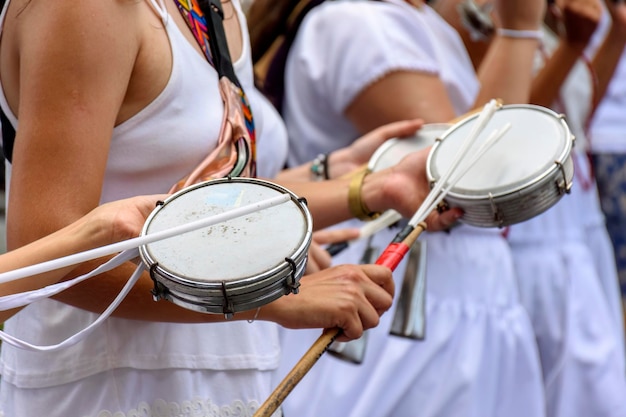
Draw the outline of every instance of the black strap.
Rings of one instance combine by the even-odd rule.
[[[203,12],[207,25],[207,30],[209,38],[209,44],[214,66],[220,77],[225,76],[238,87],[241,88],[241,85],[235,73],[229,51],[223,24],[224,15],[220,0],[198,0],[198,4]]]
[[[16,132],[4,111],[0,107],[0,122],[2,126],[2,145],[4,157],[10,162],[12,161],[12,155]]]
[[[212,56],[216,70],[220,76],[225,76],[238,87],[241,88],[240,83],[235,73],[229,52],[223,25],[223,18],[224,16],[221,4],[218,0],[199,0],[199,5],[205,17],[209,34],[209,40]],[[2,145],[4,156],[10,163],[12,160],[12,155],[16,132],[4,112],[0,108],[0,119],[2,126]],[[4,4],[4,0],[0,0],[0,4]]]

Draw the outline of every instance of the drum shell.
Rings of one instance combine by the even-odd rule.
[[[527,119],[529,115],[542,117],[544,121],[549,119],[560,134],[558,152],[554,157],[554,163],[540,172],[534,173],[532,178],[518,182],[508,187],[494,186],[494,191],[486,190],[467,192],[458,192],[455,185],[445,196],[443,206],[458,207],[465,210],[460,222],[479,227],[503,227],[525,221],[542,213],[557,203],[564,194],[569,192],[574,176],[574,165],[571,156],[574,141],[563,115],[559,115],[551,110],[540,106],[530,105],[506,105],[496,112],[505,112],[511,116],[523,115]],[[479,115],[475,114],[462,120],[444,133],[433,146],[427,161],[427,175],[432,188],[436,185],[437,177],[434,160],[441,145],[462,125],[476,120]],[[526,123],[530,125],[533,121],[531,117]]]
[[[447,205],[464,209],[464,214],[460,222],[479,227],[504,227],[523,222],[543,213],[557,203],[565,194],[562,186],[564,177],[567,184],[571,184],[574,177],[574,165],[571,157],[568,157],[562,165],[563,171],[558,165],[539,180],[527,186],[515,190],[509,193],[496,195],[489,197],[474,198],[466,196],[461,196],[452,192],[448,193],[444,200]]]
[[[414,135],[404,138],[392,138],[386,141],[376,149],[368,162],[368,169],[373,172],[382,170],[398,163],[411,152],[415,152],[433,145],[439,137],[445,133],[452,125],[443,123],[430,123],[422,126]]]
[[[298,244],[293,253],[287,254],[283,260],[265,270],[224,280],[205,280],[186,277],[181,273],[163,266],[148,245],[140,246],[140,255],[143,262],[148,267],[155,286],[153,293],[156,299],[163,298],[183,307],[196,311],[207,313],[233,313],[257,308],[297,289],[299,280],[304,273],[308,257],[308,251],[312,238],[312,220],[306,204],[290,191],[269,181],[247,178],[223,178],[196,184],[179,191],[166,199],[162,206],[154,210],[146,221],[142,234],[147,234],[152,223],[158,217],[160,212],[171,203],[178,200],[179,207],[186,193],[210,192],[216,186],[226,187],[230,185],[265,189],[289,194],[291,198],[290,204],[295,205],[302,217],[301,221],[304,225],[303,235],[297,238]],[[248,227],[252,227],[256,224],[252,222]],[[229,263],[223,263],[228,267]]]

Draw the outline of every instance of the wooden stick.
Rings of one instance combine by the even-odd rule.
[[[322,334],[313,344],[272,393],[255,413],[253,417],[270,417],[278,409],[285,399],[317,361],[326,351],[328,348],[342,332],[341,328],[332,328],[330,329],[325,329]]]
[[[338,328],[325,329],[322,334],[313,344],[255,413],[252,417],[270,417],[280,406],[284,400],[325,352],[329,347],[342,333],[342,329]],[[376,262],[377,265],[383,265],[388,267],[393,271],[397,266],[419,236],[426,228],[426,224],[422,222],[415,227],[408,225],[399,233],[394,240],[385,250],[381,255]]]

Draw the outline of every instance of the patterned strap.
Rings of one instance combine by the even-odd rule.
[[[213,66],[215,66],[212,58],[208,32],[204,15],[198,4],[195,0],[174,0],[178,9],[188,25],[197,42],[201,48],[208,62]]]
[[[256,172],[256,139],[253,115],[248,99],[234,71],[222,23],[223,13],[219,0],[174,0],[181,14],[185,20],[208,61],[216,70],[220,77],[227,77],[237,88],[246,129],[250,139],[252,177]],[[207,25],[207,14],[210,20]]]

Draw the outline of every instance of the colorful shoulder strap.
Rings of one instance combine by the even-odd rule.
[[[223,25],[224,14],[219,0],[174,0],[181,14],[184,18],[209,63],[216,69],[220,78],[227,77],[237,88],[242,111],[245,121],[245,127],[249,135],[252,158],[252,176],[256,174],[256,139],[254,122],[250,104],[234,70],[227,43]]]

